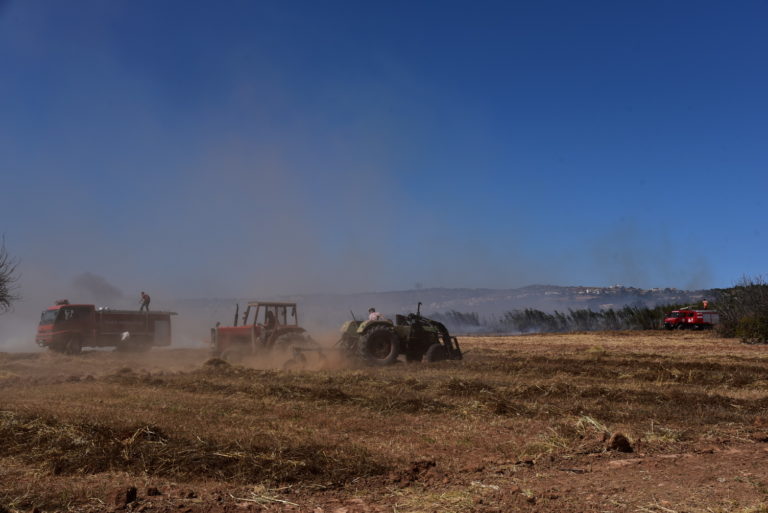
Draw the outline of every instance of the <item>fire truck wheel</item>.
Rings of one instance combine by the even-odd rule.
[[[152,346],[151,342],[139,340],[134,340],[119,344],[115,347],[115,351],[122,352],[130,353],[143,352],[149,351]]]
[[[80,339],[76,337],[70,337],[66,342],[64,346],[64,353],[74,355],[81,353],[82,347]]]

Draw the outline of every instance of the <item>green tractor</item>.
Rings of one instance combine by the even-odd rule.
[[[362,361],[369,365],[382,366],[393,364],[402,353],[408,362],[426,361],[431,362],[446,360],[462,360],[462,354],[457,338],[451,336],[445,326],[441,323],[421,316],[420,311],[421,304],[419,301],[416,314],[397,315],[394,324],[389,320],[359,321],[355,319],[344,323],[341,330],[342,336],[337,345],[349,356]]]

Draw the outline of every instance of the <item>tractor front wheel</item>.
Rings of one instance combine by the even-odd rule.
[[[447,350],[442,344],[438,343],[433,343],[428,349],[425,355],[425,360],[430,363],[447,360],[448,356]]]
[[[358,353],[360,358],[365,362],[372,365],[381,366],[390,365],[396,361],[400,352],[400,341],[394,330],[387,326],[374,326],[363,334],[358,345]]]
[[[222,351],[220,358],[225,361],[231,364],[240,364],[244,359],[247,353],[247,349],[243,347],[233,346],[235,347],[230,347]]]

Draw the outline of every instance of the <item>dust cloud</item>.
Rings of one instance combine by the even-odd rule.
[[[430,137],[421,118],[430,118],[423,101],[427,94],[417,77],[397,67],[383,69],[379,75],[351,83],[346,77],[324,79],[307,93],[279,63],[255,46],[245,67],[242,60],[199,52],[187,64],[195,73],[216,78],[203,99],[194,97],[175,76],[134,59],[127,44],[109,30],[131,7],[92,3],[75,25],[66,22],[74,15],[69,8],[27,8],[23,2],[4,4],[0,39],[18,61],[38,64],[47,84],[57,83],[56,101],[66,115],[29,129],[46,140],[46,153],[25,155],[22,137],[0,125],[0,147],[14,176],[14,197],[0,205],[2,218],[16,220],[4,228],[10,252],[20,260],[22,300],[0,320],[0,349],[33,349],[34,329],[41,310],[59,298],[117,308],[137,308],[141,289],[152,295],[152,308],[179,311],[174,321],[175,341],[191,348],[204,343],[214,322],[230,323],[236,297],[245,300],[407,290],[419,282],[426,288],[453,287],[502,288],[557,281],[574,282],[579,275],[599,284],[644,284],[657,275],[648,254],[639,259],[633,241],[609,234],[594,256],[582,247],[581,266],[566,261],[562,249],[528,247],[527,219],[537,213],[486,208],[484,197],[458,196],[456,191],[475,190],[475,169],[451,173],[451,194],[444,194],[445,177],[424,160],[420,146]],[[371,304],[350,304],[342,299],[308,313],[309,326],[328,331],[353,308],[364,309]],[[688,282],[704,283],[708,276],[705,262]],[[487,218],[504,214],[502,234]],[[71,113],[78,113],[77,131],[72,129]],[[422,169],[434,182],[418,175],[413,169]],[[40,188],[41,177],[52,183]],[[193,309],[189,297],[200,302]]]

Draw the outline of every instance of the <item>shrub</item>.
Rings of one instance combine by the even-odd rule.
[[[737,322],[735,330],[735,335],[745,343],[764,343],[768,342],[768,315],[762,314],[763,315],[741,317]]]
[[[762,332],[768,312],[768,285],[761,277],[753,278],[744,277],[737,285],[731,288],[718,290],[716,297],[717,309],[720,316],[720,323],[717,329],[720,335],[727,338],[739,337],[745,340],[758,341],[762,336],[762,341],[768,341],[765,335],[768,331]]]

